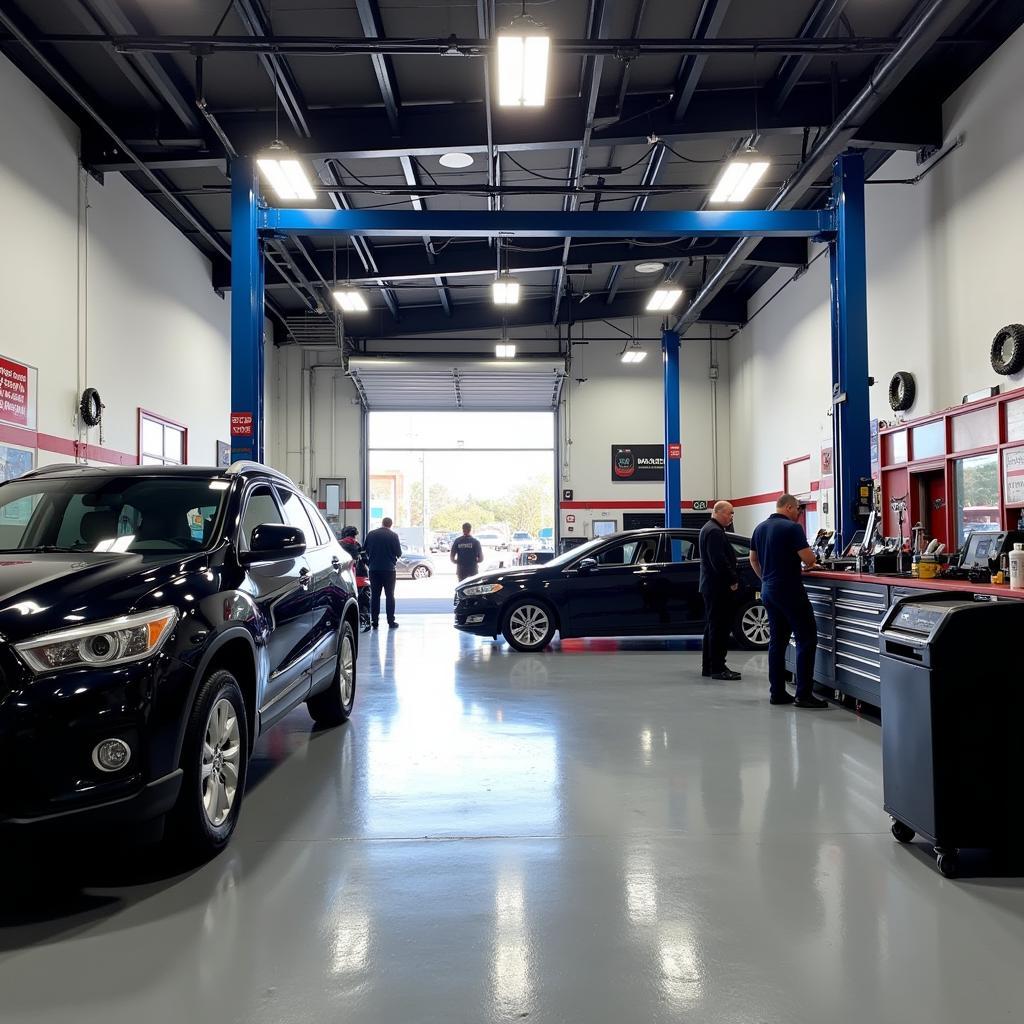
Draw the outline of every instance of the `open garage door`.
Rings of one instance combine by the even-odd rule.
[[[351,357],[347,368],[367,409],[373,411],[439,411],[462,410],[497,411],[552,411],[557,408],[562,385],[566,375],[564,362],[548,359],[516,359],[505,362],[490,360],[441,361],[437,359],[389,359],[369,357]]]

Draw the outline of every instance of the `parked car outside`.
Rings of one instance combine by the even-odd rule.
[[[697,551],[698,530],[678,529],[652,529],[622,532],[577,546],[544,564],[488,571],[458,585],[455,592],[455,627],[462,631],[495,638],[500,634],[518,651],[538,651],[548,645],[556,632],[562,637],[658,635],[700,635],[704,630],[704,606],[699,590],[699,559]],[[745,536],[729,535],[739,558],[740,581],[733,635],[740,644],[751,649],[767,649],[769,633],[766,612],[760,600],[759,581],[749,564],[750,541]]]
[[[36,470],[0,487],[0,827],[29,835],[166,820],[166,836],[191,858],[205,858],[224,848],[236,826],[245,790],[248,761],[256,738],[303,701],[317,725],[336,725],[349,719],[355,700],[358,614],[351,559],[337,543],[319,511],[281,474],[251,462],[228,468],[62,466]]]
[[[536,547],[537,543],[536,539],[527,531],[516,531],[512,533],[510,540],[510,546],[513,556],[517,556],[524,550]]]
[[[396,565],[396,577],[401,578],[422,579],[431,577],[435,573],[436,569],[434,562],[428,555],[410,551],[403,546],[403,552]]]

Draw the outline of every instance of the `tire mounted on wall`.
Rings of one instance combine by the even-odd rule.
[[[992,368],[998,375],[1011,375],[1020,372],[1024,367],[1024,324],[1011,324],[1002,328],[994,337],[990,351],[990,359]],[[1010,346],[1009,354],[1005,356],[1004,351],[1008,342]]]
[[[895,411],[906,411],[912,406],[916,397],[916,383],[912,374],[905,371],[898,371],[893,376],[889,384],[888,397],[890,407]]]
[[[101,419],[103,407],[98,391],[94,388],[87,388],[83,391],[80,401],[79,412],[84,423],[91,427],[98,425]]]

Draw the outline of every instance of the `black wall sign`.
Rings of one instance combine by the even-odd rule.
[[[664,481],[664,445],[639,444],[641,445],[611,445],[611,481],[616,482],[640,481],[641,482]]]
[[[563,489],[562,494],[562,501],[572,501],[573,499],[574,493],[573,489]]]

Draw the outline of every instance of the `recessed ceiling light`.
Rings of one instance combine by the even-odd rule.
[[[659,272],[663,270],[665,265],[664,263],[655,261],[636,263],[635,268],[636,272],[643,274],[650,274]]]
[[[460,169],[468,167],[473,164],[473,158],[471,154],[460,152],[451,152],[440,155],[439,163],[446,168],[455,169]]]

